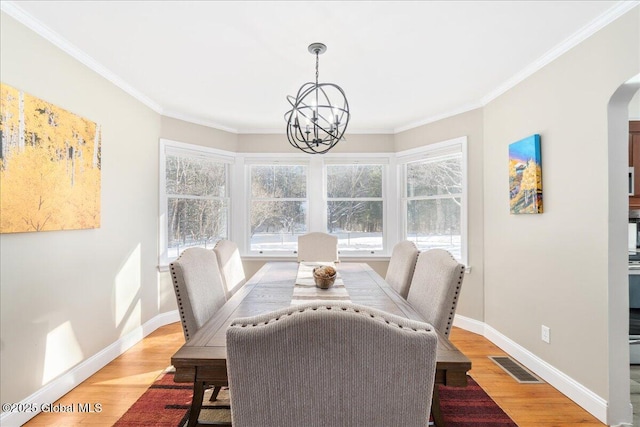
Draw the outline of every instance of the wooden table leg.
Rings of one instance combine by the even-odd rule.
[[[434,384],[432,403],[431,409],[431,413],[433,417],[434,427],[445,427],[444,420],[441,411],[439,399],[439,384]]]
[[[188,423],[187,426],[190,427],[196,427],[198,424],[198,420],[202,405],[202,402],[204,394],[204,382],[195,380],[193,389],[194,390],[191,408],[190,410]]]
[[[215,386],[212,391],[212,393],[209,400],[211,402],[213,402],[217,400],[217,397],[222,387],[220,386]]]

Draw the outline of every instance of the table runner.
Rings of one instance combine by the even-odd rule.
[[[335,268],[335,264],[331,262],[305,262],[299,264],[292,298],[291,305],[300,304],[310,302],[327,302],[338,301],[351,302],[349,295],[345,287],[339,272],[338,273],[334,285],[327,289],[318,288],[315,284],[313,276],[313,268],[324,265],[328,265]]]

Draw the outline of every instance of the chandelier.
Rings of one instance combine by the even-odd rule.
[[[309,52],[316,55],[316,82],[307,82],[300,88],[295,98],[287,95],[287,99],[293,108],[285,113],[285,119],[287,123],[287,137],[291,145],[309,154],[322,154],[327,152],[343,139],[350,117],[348,102],[344,92],[339,86],[331,83],[318,83],[319,55],[326,51],[326,46],[321,43],[312,43],[308,48]]]

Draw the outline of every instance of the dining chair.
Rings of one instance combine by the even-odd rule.
[[[298,262],[337,262],[339,261],[337,245],[338,245],[338,238],[327,233],[317,232],[312,232],[298,237]]]
[[[220,240],[215,245],[214,250],[222,277],[223,283],[225,287],[227,298],[229,298],[242,286],[246,283],[246,279],[242,262],[237,245],[233,241],[227,240]]]
[[[216,255],[212,250],[194,247],[186,249],[176,260],[170,263],[170,269],[185,341],[189,341],[193,336],[215,313],[227,300],[221,274],[218,265]],[[222,387],[215,386],[210,400],[214,401]]]
[[[384,280],[406,300],[414,272],[419,252],[415,243],[411,241],[405,240],[396,244],[393,249],[386,275]]]
[[[424,320],[447,338],[450,333],[464,276],[465,266],[457,261],[448,251],[441,249],[432,249],[419,253],[414,273],[408,293],[407,300],[419,313]],[[435,385],[433,392],[431,409],[435,419],[443,419],[440,410],[439,387]]]
[[[420,252],[408,293],[407,300],[419,313],[426,322],[434,326],[439,332],[448,338],[454,317],[464,276],[465,266],[457,261],[448,251],[441,249],[433,249]]]
[[[337,303],[308,303],[252,317],[235,319],[227,330],[227,366],[231,396],[232,423],[234,427],[365,426],[427,426],[435,377],[437,336],[433,327],[425,323],[413,321],[360,305]],[[386,390],[381,398],[380,389]]]

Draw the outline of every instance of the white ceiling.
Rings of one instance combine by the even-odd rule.
[[[294,95],[302,84],[315,78],[315,58],[306,50],[310,42],[325,42],[329,50],[320,57],[320,80],[337,84],[347,93],[352,115],[348,133],[392,133],[482,105],[630,8],[630,2],[594,1],[412,1],[289,2],[257,1],[2,1],[2,10],[39,32],[162,114],[239,133],[284,133],[284,114],[289,108],[285,95]]]

